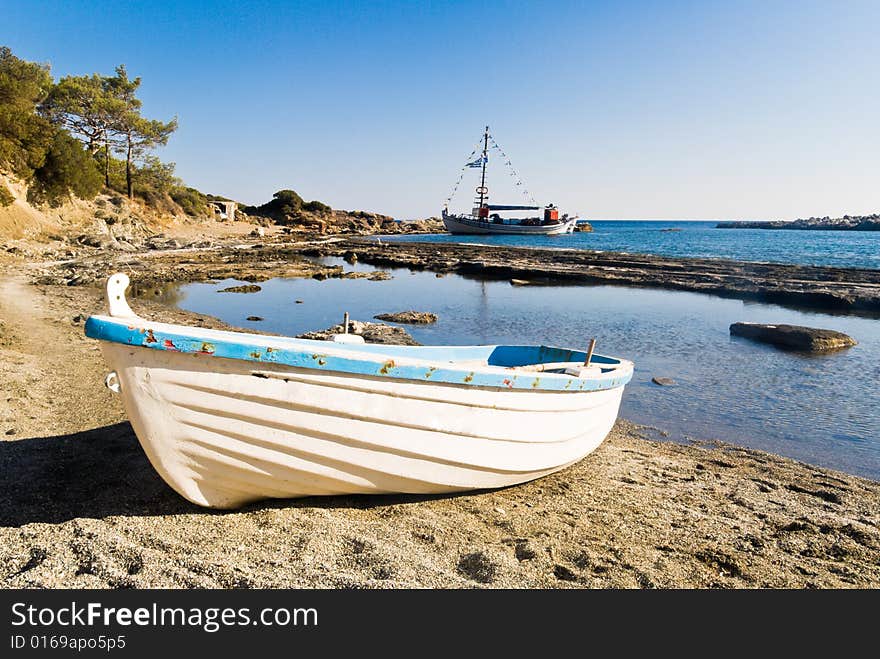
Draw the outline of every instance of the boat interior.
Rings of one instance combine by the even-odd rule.
[[[537,345],[439,346],[405,346],[390,344],[349,344],[221,330],[148,322],[141,319],[92,316],[87,324],[87,334],[92,337],[122,343],[133,344],[133,337],[142,345],[146,335],[159,337],[179,352],[203,352],[197,347],[209,342],[213,346],[222,345],[245,354],[254,348],[309,353],[317,352],[366,361],[376,361],[392,357],[400,363],[404,361],[440,363],[452,368],[469,369],[480,367],[491,369],[520,370],[562,374],[574,366],[583,365],[588,355],[585,351]],[[594,353],[589,362],[602,375],[628,366],[630,362]]]

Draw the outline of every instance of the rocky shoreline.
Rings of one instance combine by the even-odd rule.
[[[339,257],[350,263],[361,262],[382,268],[404,268],[512,281],[515,285],[618,285],[698,292],[731,298],[760,301],[794,307],[873,316],[880,313],[880,270],[749,262],[704,258],[677,258],[652,255],[565,249],[529,248],[443,243],[397,242],[393,240],[343,236],[292,236],[274,227],[262,236],[220,236],[186,242],[154,239],[146,250],[120,251],[80,244],[18,244],[7,247],[7,255],[23,258],[34,281],[41,284],[96,285],[119,268],[129,273],[140,289],[173,282],[203,281],[229,279],[257,283],[276,277],[366,277],[377,280],[389,276],[382,272],[363,274],[338,265],[323,265],[317,257]]]
[[[813,308],[855,313],[880,313],[880,270],[744,262],[721,259],[695,258],[676,258],[651,255],[564,249],[520,248],[480,245],[383,241],[347,238],[331,242],[301,246],[294,249],[308,256],[342,256],[354,254],[358,260],[380,267],[398,267],[489,278],[548,284],[603,284],[648,287],[697,292],[806,308]]]
[[[866,216],[854,216],[846,215],[841,218],[831,218],[827,216],[820,218],[815,217],[798,219],[791,221],[738,221],[720,222],[716,224],[716,228],[727,229],[734,229],[823,230],[880,231],[880,213]]]

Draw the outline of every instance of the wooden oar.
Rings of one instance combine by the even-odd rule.
[[[593,355],[596,342],[596,338],[591,338],[586,359],[584,363],[585,366],[589,366]]]

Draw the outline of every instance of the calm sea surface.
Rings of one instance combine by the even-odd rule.
[[[597,221],[590,221],[595,231],[560,236],[458,236],[447,234],[403,236],[390,237],[386,240],[432,242],[487,243],[511,246],[554,247],[653,254],[682,257],[716,257],[747,261],[758,261],[880,269],[880,232],[770,230],[752,229],[715,229],[716,221]]]
[[[378,313],[412,309],[436,312],[441,319],[435,325],[407,328],[423,344],[456,344],[535,343],[584,348],[591,337],[597,337],[597,352],[634,360],[637,373],[625,391],[621,417],[669,431],[672,439],[717,439],[761,449],[880,480],[880,320],[799,311],[693,293],[604,286],[514,287],[506,282],[487,282],[455,276],[437,277],[432,273],[393,270],[389,281],[278,279],[261,283],[262,291],[255,294],[216,293],[236,281],[186,285],[168,290],[166,300],[186,309],[217,316],[232,324],[292,335],[338,323],[347,310],[353,319],[368,320]],[[788,352],[729,336],[728,325],[736,320],[799,324],[841,330],[856,338],[860,345],[843,352],[818,357]],[[651,383],[651,376],[673,377],[676,386],[661,387]],[[717,231],[724,236],[742,234],[742,230]],[[709,230],[693,228],[692,233],[715,235]],[[262,322],[246,321],[251,314],[265,318]],[[765,231],[761,235],[772,241],[778,233]],[[815,234],[797,234],[813,241]],[[371,270],[361,263],[352,269]]]

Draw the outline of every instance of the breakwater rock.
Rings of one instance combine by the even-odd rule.
[[[813,352],[825,352],[843,349],[858,344],[852,337],[838,331],[782,324],[777,325],[740,322],[730,325],[730,335],[739,336],[789,349]]]
[[[841,230],[864,231],[880,231],[880,213],[866,216],[854,216],[846,215],[841,218],[824,217],[820,218],[813,217],[791,221],[740,221],[720,222],[716,224],[716,228],[731,229],[778,229],[801,230]]]

